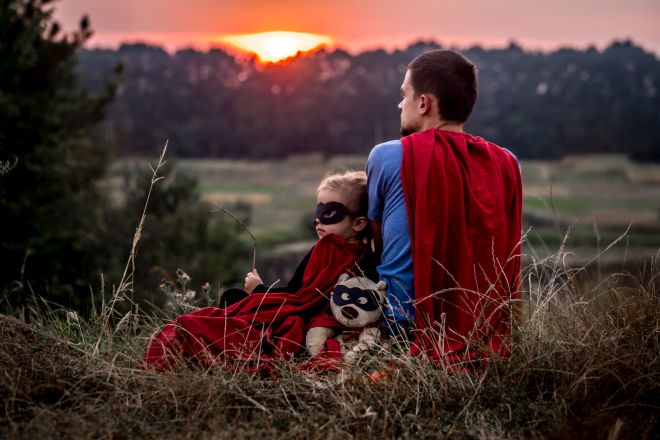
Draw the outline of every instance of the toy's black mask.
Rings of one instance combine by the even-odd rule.
[[[328,225],[335,224],[341,222],[347,215],[351,215],[347,208],[342,204],[338,202],[330,202],[326,204],[322,203],[317,203],[316,214],[316,218],[321,224]]]
[[[338,285],[333,291],[331,295],[331,299],[337,306],[354,305],[366,311],[372,311],[379,308],[379,301],[376,295],[371,291],[358,288],[348,288],[342,285]]]

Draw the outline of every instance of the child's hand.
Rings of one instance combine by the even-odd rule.
[[[256,269],[253,269],[253,271],[247,273],[245,279],[244,290],[248,293],[252,293],[256,286],[263,284],[263,282],[258,273]]]

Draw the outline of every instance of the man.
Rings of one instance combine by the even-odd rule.
[[[402,99],[398,106],[401,113],[401,139],[374,146],[367,163],[369,198],[369,218],[372,223],[377,250],[382,251],[379,276],[388,283],[389,307],[386,314],[392,332],[412,336],[411,354],[424,354],[432,359],[450,364],[484,360],[493,352],[507,356],[511,329],[511,300],[516,298],[520,259],[522,200],[522,184],[517,160],[510,152],[480,138],[464,133],[463,127],[473,108],[477,97],[477,76],[475,66],[460,54],[447,50],[437,50],[422,54],[410,63],[401,86]]]

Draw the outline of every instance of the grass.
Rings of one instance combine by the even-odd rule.
[[[108,334],[103,313],[84,319],[64,310],[34,305],[27,318],[0,317],[0,395],[4,404],[0,413],[0,438],[84,438],[88,437],[149,438],[178,437],[225,438],[515,438],[653,438],[660,434],[660,306],[660,265],[657,260],[649,261],[639,274],[621,273],[591,280],[585,268],[564,267],[565,256],[561,252],[530,264],[524,271],[527,292],[522,315],[515,329],[515,348],[510,358],[494,360],[482,371],[450,372],[415,358],[366,357],[355,366],[345,369],[344,375],[311,376],[298,371],[297,360],[279,363],[273,376],[262,378],[237,366],[204,370],[188,367],[162,374],[142,371],[136,368],[150,334],[164,321],[135,313],[118,317]],[[374,381],[369,377],[374,372],[385,372],[385,379]]]
[[[534,259],[523,270],[524,301],[514,328],[514,347],[511,357],[493,360],[481,370],[448,370],[416,358],[371,354],[339,373],[316,375],[299,371],[299,359],[280,362],[268,378],[255,374],[241,364],[207,369],[185,366],[167,373],[153,373],[136,368],[150,337],[170,316],[163,310],[158,316],[147,315],[130,302],[133,262],[143,222],[139,222],[123,281],[98,311],[85,318],[35,297],[12,316],[0,315],[0,438],[285,438],[609,438],[657,438],[660,434],[660,304],[660,262],[656,256],[635,270],[601,273],[597,258],[576,268],[562,240],[557,253]],[[157,182],[158,165],[153,170],[152,186]],[[117,304],[130,304],[119,312]]]
[[[660,209],[660,205],[656,202],[648,200],[643,201],[627,200],[618,199],[613,201],[603,197],[593,196],[573,197],[563,197],[559,196],[547,197],[532,196],[524,197],[524,207],[537,209],[548,210],[553,209],[558,212],[575,213],[583,213],[589,210],[605,206],[610,209],[623,210],[633,210],[652,211],[655,209]]]
[[[613,241],[622,234],[617,230],[608,230],[600,231],[598,237],[594,232],[593,228],[583,227],[573,229],[566,243],[576,247],[584,247],[596,249],[600,243],[608,243]],[[660,248],[660,234],[653,231],[638,231],[633,229],[626,235],[626,241],[629,246],[648,249]],[[534,228],[535,233],[530,233],[527,238],[527,246],[533,245],[536,246],[546,245],[551,246],[557,246],[563,242],[564,238],[554,230],[548,229]]]
[[[598,203],[592,199],[579,198],[559,197],[552,197],[552,201],[550,198],[526,197],[524,199],[524,205],[526,208],[549,209],[553,208],[559,212],[566,212],[577,213],[584,212],[591,203]]]

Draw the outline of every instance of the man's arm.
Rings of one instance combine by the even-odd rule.
[[[367,185],[368,189],[368,200],[369,204],[368,215],[374,242],[374,251],[379,260],[382,254],[383,249],[382,228],[382,219],[384,207],[385,188],[384,169],[384,165],[382,155],[382,146],[376,146],[371,152],[367,161],[366,168],[368,179]]]

